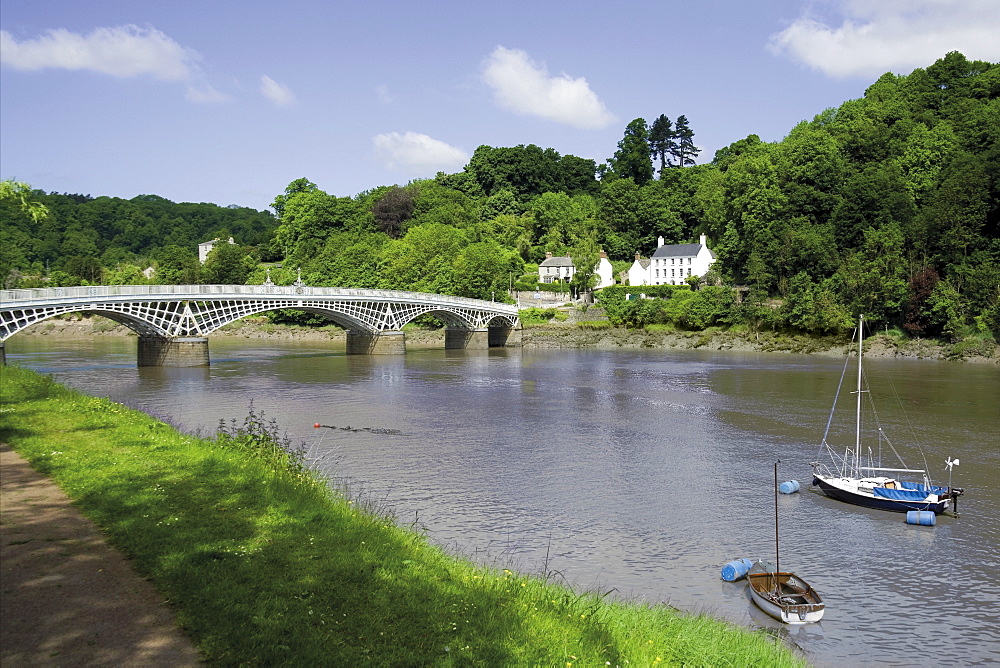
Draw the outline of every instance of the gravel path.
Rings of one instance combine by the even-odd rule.
[[[140,577],[121,553],[107,545],[99,529],[75,508],[68,497],[50,480],[37,472],[7,445],[0,445],[0,666],[198,666],[200,658],[191,640],[179,630],[167,605],[148,581]]]

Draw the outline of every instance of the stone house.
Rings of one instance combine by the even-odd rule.
[[[546,252],[546,259],[539,266],[539,283],[551,283],[557,280],[567,282],[575,275],[575,267],[570,257],[562,256],[552,256],[551,252]],[[594,289],[599,289],[614,284],[613,268],[605,252],[601,250],[599,260],[594,270],[597,281]]]

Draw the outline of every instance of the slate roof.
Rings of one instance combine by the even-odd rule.
[[[687,244],[665,245],[658,248],[652,255],[653,258],[676,257],[696,257],[703,245],[699,243]],[[710,257],[715,258],[715,254],[709,248]]]
[[[546,259],[540,263],[539,267],[552,267],[573,266],[573,263],[570,257],[560,256],[555,256]]]

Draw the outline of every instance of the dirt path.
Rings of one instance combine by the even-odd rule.
[[[123,555],[106,544],[100,531],[74,507],[67,496],[50,480],[40,474],[7,445],[0,445],[0,666],[191,666],[199,664],[199,656],[193,644],[176,626],[171,612],[149,582],[137,575]]]

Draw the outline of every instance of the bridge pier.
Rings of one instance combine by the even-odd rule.
[[[377,333],[365,331],[347,330],[346,354],[405,354],[405,334],[401,331],[385,331]]]
[[[521,344],[521,331],[508,327],[495,327],[472,329],[450,327],[445,329],[445,349],[459,349],[482,350],[494,347],[516,346]]]
[[[489,347],[517,347],[522,345],[522,330],[507,326],[489,327]]]
[[[140,337],[137,346],[137,366],[142,367],[163,366],[178,367],[210,366],[208,339],[203,337],[178,337],[168,338]]]
[[[490,344],[489,337],[489,332],[486,328],[480,329],[470,329],[454,327],[449,327],[445,329],[445,349],[459,349],[482,350],[489,348]]]

